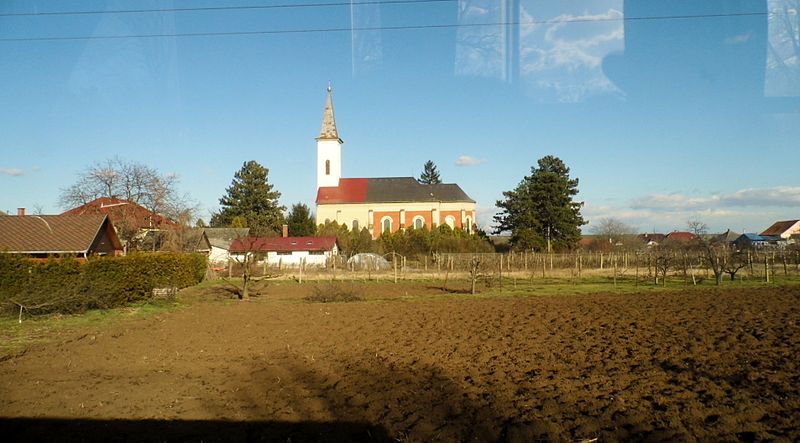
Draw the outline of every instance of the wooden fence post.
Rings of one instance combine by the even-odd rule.
[[[299,283],[302,284],[303,274],[303,270],[304,258],[302,258],[300,259],[299,268]]]
[[[769,268],[768,256],[769,255],[765,254],[765,275],[766,283],[770,283]]]
[[[397,281],[397,255],[394,251],[392,254],[393,261],[394,277],[394,282],[396,285]]]
[[[503,277],[502,279],[503,269],[503,256],[504,255],[500,254],[499,271],[499,285],[500,291],[502,294]]]

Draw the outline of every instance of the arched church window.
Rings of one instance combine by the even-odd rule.
[[[352,223],[352,231],[354,232],[358,232],[359,230],[359,224],[358,220],[353,220]]]
[[[466,227],[466,232],[468,233],[472,233],[472,222],[470,218],[468,216],[465,221]]]
[[[325,173],[326,175],[330,175],[330,160],[326,160],[325,163]]]
[[[391,227],[392,221],[390,217],[384,217],[382,220],[382,232],[385,233],[391,233]]]
[[[451,228],[455,228],[455,217],[448,215],[445,219],[446,224]]]
[[[416,218],[415,216],[413,223],[414,229],[422,229],[424,226],[424,221],[423,217],[419,216],[417,216]]]

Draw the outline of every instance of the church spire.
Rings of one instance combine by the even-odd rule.
[[[339,137],[335,122],[333,105],[332,102],[332,88],[329,82],[327,89],[328,95],[326,104],[324,109],[321,129],[320,134],[317,140],[337,140],[341,141]]]

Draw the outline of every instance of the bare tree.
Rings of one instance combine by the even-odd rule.
[[[676,251],[674,246],[666,245],[659,245],[651,250],[651,254],[653,254],[656,282],[657,285],[659,276],[661,274],[662,282],[661,280],[662,286],[666,286],[666,278],[669,271],[676,263]]]
[[[196,204],[186,195],[180,195],[177,190],[178,178],[176,174],[163,174],[154,168],[140,163],[128,161],[116,157],[93,164],[80,173],[76,182],[61,191],[60,204],[66,209],[85,204],[100,197],[112,197],[138,204],[157,214],[176,220],[187,211],[194,211]]]
[[[590,228],[590,232],[603,238],[603,242],[607,240],[609,244],[613,246],[619,244],[631,243],[629,242],[634,239],[638,228],[629,225],[615,218],[604,218],[600,220]]]
[[[709,229],[707,224],[699,220],[691,220],[687,221],[687,230],[694,234],[699,238],[703,237],[704,235],[708,234]]]
[[[471,258],[469,265],[469,272],[471,284],[471,294],[476,294],[476,284],[478,280],[485,277],[485,264],[483,259],[479,256],[476,255]]]
[[[716,242],[708,242],[704,244],[704,257],[709,267],[715,275],[715,284],[720,285],[722,280],[722,276],[725,269],[725,263],[728,252],[728,246],[724,244]]]

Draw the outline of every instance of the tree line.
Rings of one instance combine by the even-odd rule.
[[[316,225],[310,209],[304,204],[296,202],[286,214],[286,207],[279,203],[281,194],[269,181],[269,169],[253,160],[243,163],[219,201],[220,208],[210,218],[210,227],[234,227],[249,228],[252,236],[279,236],[283,224],[287,224],[290,236],[324,235],[329,232],[336,235],[344,249],[353,252],[395,252],[401,254],[420,254],[434,251],[451,252],[485,252],[491,248],[483,231],[471,234],[444,226],[428,229],[405,229],[373,240],[367,231],[349,232],[346,226]],[[511,232],[511,244],[516,250],[561,251],[572,249],[580,238],[580,226],[586,224],[580,213],[583,203],[573,200],[578,193],[578,179],[569,177],[569,168],[556,156],[542,157],[515,189],[503,193],[504,199],[496,201],[500,212],[493,218],[497,224],[494,233]],[[81,173],[75,183],[62,191],[61,204],[66,207],[83,204],[102,196],[114,197],[140,204],[153,213],[162,214],[185,227],[196,214],[198,205],[188,196],[177,191],[178,177],[173,174],[165,174],[145,165],[115,158],[91,166]],[[443,182],[434,161],[427,160],[418,181],[427,184],[437,184]],[[198,219],[197,226],[205,226],[205,221]]]

